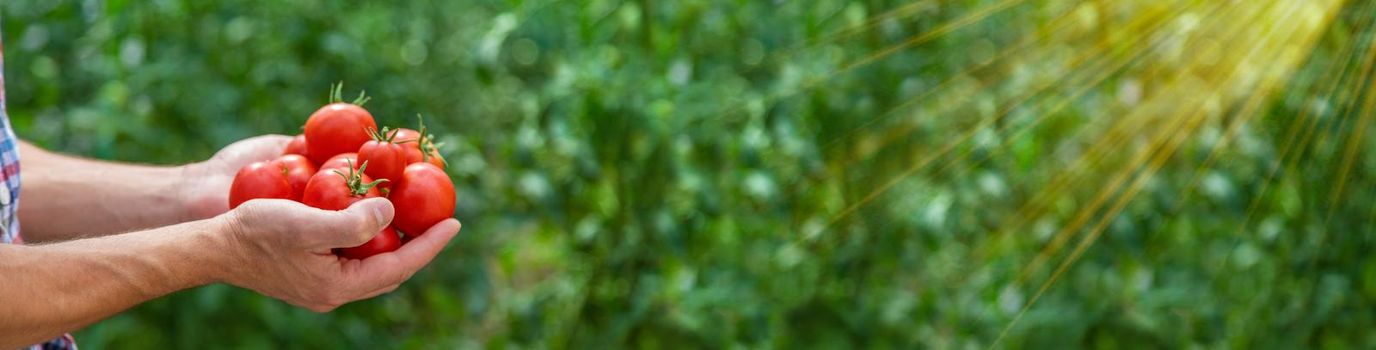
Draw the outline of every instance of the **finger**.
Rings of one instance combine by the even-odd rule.
[[[345,282],[343,285],[335,285],[331,287],[341,292],[345,292],[349,300],[354,301],[372,298],[395,290],[400,284],[386,284],[380,283],[370,289],[366,287],[359,280],[357,276],[361,276],[364,272],[362,268],[364,260],[352,259],[338,257],[336,261],[336,272],[340,274],[340,280]],[[388,263],[396,263],[395,257],[391,258],[382,258],[385,260],[392,260]],[[368,258],[371,259],[378,256]]]
[[[255,152],[252,156],[258,159],[262,160],[275,158],[283,152],[287,144],[291,141],[292,137],[290,136],[275,134],[257,136],[246,141],[254,142],[257,146]]]
[[[280,145],[284,146],[292,140],[293,136],[278,134],[265,134],[259,136],[248,138],[246,141],[268,145]]]
[[[451,218],[440,222],[396,251],[373,256],[363,260],[345,271],[347,281],[352,284],[351,290],[369,294],[401,283],[427,264],[457,235],[461,228],[461,224],[458,220]]]
[[[360,296],[359,300],[365,299],[369,299],[380,295],[389,293],[396,290],[399,286],[399,284],[391,284],[368,292]]]
[[[318,226],[313,228],[316,235],[313,248],[335,248],[354,247],[365,243],[389,225],[393,218],[395,209],[390,202],[382,198],[369,198],[354,203],[348,208],[338,211],[326,211]]]

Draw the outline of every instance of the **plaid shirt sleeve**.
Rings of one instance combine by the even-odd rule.
[[[20,185],[20,169],[17,139],[12,129],[6,111],[4,94],[3,51],[3,44],[0,44],[0,129],[4,129],[0,134],[0,227],[0,243],[7,244],[23,244],[17,214]],[[77,348],[72,336],[68,334],[40,344],[33,345],[29,349],[42,350],[52,349],[56,350]]]

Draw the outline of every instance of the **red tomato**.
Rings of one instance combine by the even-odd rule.
[[[400,144],[394,143],[396,132],[389,132],[385,129],[381,132],[371,131],[373,139],[363,144],[359,149],[357,155],[359,162],[367,162],[369,165],[365,173],[375,179],[386,179],[390,181],[396,181],[400,179],[402,171],[407,164],[406,148]],[[384,183],[380,186],[386,189],[391,183]]]
[[[344,153],[335,156],[329,159],[318,168],[319,170],[336,169],[346,170],[350,168],[350,164],[352,164],[352,168],[357,169],[360,163],[356,153]]]
[[[274,163],[264,162],[256,162],[239,169],[230,187],[229,200],[229,207],[232,209],[249,200],[263,198],[290,199],[293,193],[288,178],[280,166]]]
[[[407,128],[399,128],[395,130],[396,134],[394,138],[395,142],[405,145],[408,147],[413,147],[419,149],[419,145],[418,142],[421,134],[415,130]]]
[[[300,201],[304,192],[305,187],[310,178],[317,172],[316,166],[303,156],[298,154],[287,154],[273,161],[275,164],[283,169],[285,173],[292,190],[292,200]]]
[[[402,145],[405,146],[406,160],[407,164],[422,162],[430,163],[442,169],[446,168],[446,163],[438,151],[437,147],[432,141],[429,136],[417,138],[421,141],[403,143]],[[428,152],[428,156],[424,155]]]
[[[379,197],[379,190],[375,187],[378,182],[371,179],[359,171],[352,169],[325,169],[312,176],[306,185],[301,202],[308,206],[328,210],[343,210],[353,203],[366,198]]]
[[[406,162],[408,165],[413,163],[422,162],[422,155],[421,151],[417,148],[405,147],[405,154]]]
[[[426,146],[429,150],[429,157],[423,156],[422,151],[418,148],[412,148],[408,147],[405,149],[406,155],[406,160],[408,164],[425,162],[434,165],[442,169],[446,169],[446,162],[438,152],[438,150],[432,146]]]
[[[284,149],[283,154],[293,154],[305,156],[307,153],[307,148],[305,136],[304,134],[296,136],[288,143]]]
[[[409,163],[425,162],[433,164],[442,169],[445,169],[447,164],[440,154],[431,134],[428,134],[428,131],[422,119],[418,121],[419,127],[419,131],[406,128],[397,129],[397,133],[395,137],[396,142],[402,144],[406,149],[406,162]]]
[[[455,205],[455,191],[452,183],[444,171],[430,163],[414,163],[405,168],[400,180],[391,186],[389,198],[395,207],[396,214],[392,225],[398,229],[409,234],[420,235],[436,223],[453,216]]]
[[[430,148],[430,151],[428,157],[422,157],[424,161],[430,164],[434,165],[442,170],[445,169],[447,164],[436,148]]]
[[[407,164],[413,163],[421,161],[420,143],[422,138],[420,133],[414,130],[406,128],[398,128],[394,140],[405,148],[406,152],[406,160]]]
[[[312,114],[306,122],[304,131],[307,147],[307,155],[312,161],[321,163],[338,154],[356,151],[364,143],[370,139],[367,130],[376,127],[375,121],[370,113],[360,106],[348,103],[337,102],[324,106]]]
[[[359,246],[348,248],[341,248],[337,250],[336,254],[343,257],[353,259],[364,259],[378,254],[395,251],[402,245],[400,238],[397,232],[391,227],[387,227],[367,242]]]

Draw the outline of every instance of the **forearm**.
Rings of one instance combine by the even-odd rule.
[[[38,246],[0,245],[0,308],[0,348],[14,348],[48,339],[85,326],[145,301],[179,290],[214,282],[224,276],[223,266],[231,266],[231,246],[226,224],[219,218],[192,222],[151,230]]]
[[[191,220],[181,186],[184,168],[123,164],[70,157],[46,151],[27,144],[21,144],[21,162],[23,181],[19,212],[26,240],[32,242],[46,242],[72,239],[79,235],[97,236],[165,225]]]

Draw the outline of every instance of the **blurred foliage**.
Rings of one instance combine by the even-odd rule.
[[[104,159],[170,164],[200,160],[234,140],[265,133],[295,133],[335,80],[375,96],[368,106],[384,125],[411,125],[417,112],[442,133],[465,230],[439,259],[394,293],[318,315],[230,286],[212,285],[158,299],[77,333],[78,342],[89,348],[397,347],[670,348],[981,348],[995,344],[1013,348],[1376,347],[1376,257],[1368,256],[1376,229],[1376,160],[1361,103],[1369,90],[1363,58],[1373,39],[1371,1],[1119,1],[997,0],[839,1],[413,1],[401,3],[342,1],[53,0],[0,2],[9,112],[19,135],[49,148]],[[1173,134],[1186,136],[1156,172],[1133,164],[1131,155]],[[1145,179],[1119,213],[1095,206],[1096,195],[1128,193],[1111,182],[1120,172]],[[1019,313],[1081,241],[1088,248],[1019,318]],[[1078,168],[1075,158],[1097,153],[1105,160]],[[1269,41],[1254,53],[1239,47]]]

